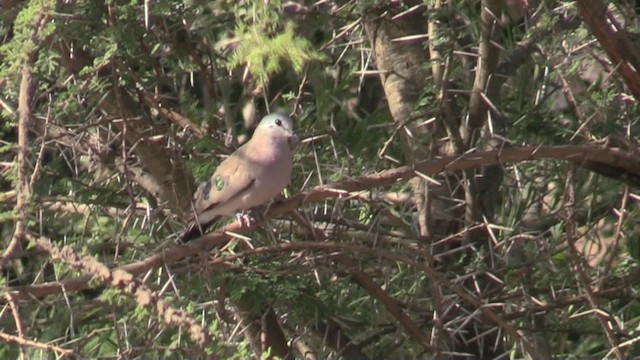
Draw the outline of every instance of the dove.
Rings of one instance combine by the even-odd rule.
[[[193,196],[193,212],[190,224],[180,236],[181,243],[187,242],[202,235],[209,225],[217,221],[220,217],[237,215],[240,221],[239,212],[248,210],[264,204],[279,194],[290,181],[292,166],[292,153],[291,146],[297,141],[297,137],[293,131],[293,120],[284,113],[271,113],[261,120],[250,140],[235,151],[228,157],[220,163],[210,179],[200,184]]]

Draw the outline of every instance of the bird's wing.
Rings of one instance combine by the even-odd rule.
[[[252,165],[247,159],[245,155],[246,147],[241,147],[235,152],[220,164],[210,179],[200,184],[194,195],[194,213],[188,226],[179,237],[181,242],[185,243],[202,235],[209,225],[222,215],[227,215],[222,213],[216,213],[216,207],[222,207],[251,189],[255,181],[255,176]],[[203,214],[210,211],[214,212],[207,215]]]
[[[229,202],[246,191],[251,188],[255,181],[255,174],[252,173],[253,168],[247,159],[245,153],[246,147],[242,147],[235,152],[220,164],[210,179],[200,184],[194,196],[195,213],[200,214],[215,207]]]

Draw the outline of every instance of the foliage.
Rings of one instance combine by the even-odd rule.
[[[576,161],[573,157],[529,158],[482,168],[482,152],[497,142],[499,153],[530,147],[584,146],[638,165],[638,103],[629,85],[572,2],[509,2],[496,12],[491,51],[498,64],[482,87],[483,121],[474,140],[457,142],[470,122],[483,29],[479,21],[489,1],[423,2],[376,1],[372,2],[193,1],[79,2],[10,1],[0,11],[0,229],[7,258],[0,258],[3,310],[0,320],[1,358],[40,358],[69,350],[78,358],[283,358],[282,346],[300,358],[306,350],[320,359],[357,358],[479,358],[595,358],[635,356],[639,350],[638,262],[640,257],[636,187],[640,176],[624,162]],[[207,179],[222,159],[247,140],[258,118],[276,109],[295,113],[295,129],[303,140],[294,153],[294,172],[286,196],[305,193],[295,211],[280,215],[195,255],[168,257],[192,247],[173,244],[191,210],[190,198],[198,183]],[[609,13],[631,38],[640,25],[633,2],[609,3]],[[423,174],[416,170],[421,161],[451,159],[445,170],[473,151],[480,153],[465,170]],[[102,283],[91,261],[134,272],[134,278]],[[377,173],[407,165],[414,177],[385,182]],[[20,106],[30,109],[27,144],[19,147]],[[30,77],[30,101],[20,100],[26,72]],[[330,195],[318,201],[307,196],[317,185]],[[21,201],[20,170],[24,172],[30,193]],[[16,249],[10,246],[20,224],[26,228]],[[39,237],[62,251],[58,256],[40,246]],[[198,323],[211,337],[200,341],[197,327]],[[353,180],[356,191],[343,191],[344,182]],[[222,219],[213,229],[221,229],[235,219]],[[435,81],[438,68],[445,81]]]
[[[230,41],[236,42],[237,46],[228,63],[228,68],[233,68],[242,64],[246,63],[249,71],[262,84],[266,82],[269,77],[284,70],[281,64],[285,63],[290,65],[295,73],[301,73],[305,64],[311,61],[323,59],[323,55],[313,50],[310,42],[303,37],[296,36],[297,32],[296,25],[293,21],[285,21],[283,27],[279,30],[281,1],[251,3],[250,10],[240,6],[237,10],[241,19],[237,24],[235,31],[236,38]]]

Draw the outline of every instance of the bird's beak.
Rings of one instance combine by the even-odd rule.
[[[298,145],[300,141],[299,137],[295,134],[296,133],[291,132],[288,138],[288,143],[289,145],[292,149]]]

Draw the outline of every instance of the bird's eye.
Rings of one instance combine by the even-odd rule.
[[[277,126],[282,126],[282,121],[280,119],[276,119],[275,122]]]

